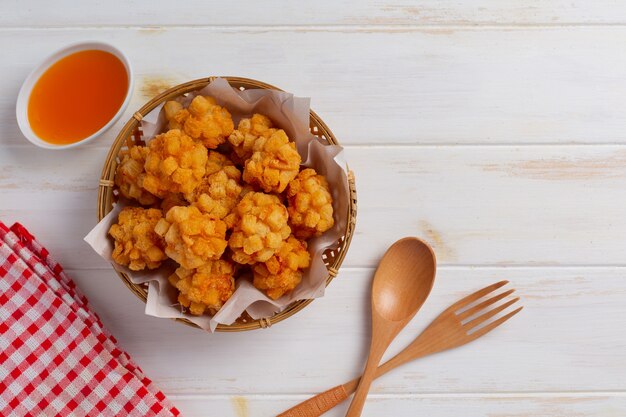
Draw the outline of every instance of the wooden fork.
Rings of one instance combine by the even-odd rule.
[[[521,306],[489,323],[484,324],[518,301],[518,297],[490,309],[494,304],[512,294],[514,289],[509,290],[493,296],[473,306],[473,304],[507,284],[509,281],[501,281],[482,289],[456,302],[439,315],[408,347],[378,368],[376,374],[376,378],[401,365],[413,360],[435,353],[461,346],[479,338],[502,324],[522,310]],[[307,400],[280,414],[276,417],[316,417],[321,415],[345,400],[356,390],[360,377],[351,381],[333,388]]]

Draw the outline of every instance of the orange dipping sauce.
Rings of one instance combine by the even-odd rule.
[[[28,105],[28,119],[34,133],[43,140],[50,143],[61,145],[73,143],[86,138],[98,131],[114,117],[124,102],[129,85],[128,74],[122,61],[109,52],[97,50],[86,50],[77,52],[62,58],[47,69],[35,84],[30,95]]]

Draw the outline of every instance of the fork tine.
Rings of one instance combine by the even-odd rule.
[[[502,324],[518,313],[524,308],[521,305],[520,307],[509,313],[499,318],[491,323],[476,331],[470,334],[469,337],[473,340],[483,336]]]
[[[482,311],[487,307],[491,305],[513,293],[516,289],[511,289],[484,301],[477,305],[461,313],[457,314],[460,320],[462,321]]]
[[[491,310],[462,325],[466,328],[467,332],[483,323],[493,317],[507,308],[518,301],[519,301],[519,297],[517,297]]]
[[[472,302],[477,300],[509,283],[510,282],[506,280],[504,280],[488,286],[469,295],[458,301],[448,308],[447,311],[451,311],[455,312],[464,306]]]

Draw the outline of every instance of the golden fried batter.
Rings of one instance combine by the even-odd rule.
[[[141,146],[133,146],[128,149],[121,151],[120,154],[121,161],[117,168],[115,178],[115,182],[120,192],[124,197],[136,200],[141,204],[149,206],[157,202],[158,198],[143,188],[142,184],[145,173],[144,166],[145,160],[148,153],[148,148]]]
[[[216,151],[209,151],[208,156],[206,167],[206,175],[210,175],[216,173],[221,170],[228,166],[234,166],[234,163],[226,156]]]
[[[147,145],[149,149],[145,163],[146,174],[142,186],[151,193],[161,198],[165,197],[170,193],[189,193],[199,184],[206,171],[207,151],[202,145],[195,142],[188,136],[179,130],[174,129],[157,136]]]
[[[326,178],[317,174],[315,170],[309,168],[304,170],[298,174],[296,178],[289,183],[287,190],[289,219],[289,223],[293,231],[294,235],[301,239],[307,239],[314,236],[319,236],[324,232],[328,230],[334,225],[332,199]]]
[[[165,114],[170,124],[170,128],[182,128],[183,131],[192,138],[199,141],[206,147],[210,149],[215,149],[221,144],[225,142],[227,137],[233,132],[234,124],[231,116],[227,109],[216,104],[215,98],[206,96],[196,96],[192,101],[187,109],[183,109],[177,102],[170,102],[166,103]]]
[[[162,212],[157,209],[146,209],[138,207],[125,207],[119,214],[117,222],[110,227],[109,233],[115,240],[112,257],[115,262],[121,265],[128,266],[131,270],[156,269],[167,257],[163,250],[165,245],[163,240],[154,230],[155,226],[162,218]]]
[[[253,271],[254,275],[253,285],[257,288],[265,291],[268,296],[273,299],[279,298],[286,293],[294,289],[301,282],[301,270],[307,268],[310,263],[310,256],[307,250],[306,242],[298,240],[293,235],[283,242],[278,252],[270,258],[264,263],[255,264]]]
[[[209,158],[207,164],[207,171],[199,186],[190,193],[185,195],[186,199],[191,202],[203,212],[213,215],[223,220],[233,209],[239,200],[242,189],[241,182],[241,173],[227,157],[214,151],[209,151]]]
[[[233,252],[233,261],[242,264],[252,264],[256,262],[265,262],[278,251],[283,241],[288,238],[291,232],[287,222],[288,216],[286,207],[282,204],[277,196],[254,192],[247,192],[235,208],[234,212],[236,219],[233,232],[229,240],[229,245]]]
[[[155,227],[155,232],[164,238],[166,243],[165,252],[169,257],[176,261],[183,267],[189,269],[197,268],[210,260],[216,260],[220,258],[227,245],[225,238],[226,230],[226,224],[221,220],[210,215],[201,213],[196,206],[182,207],[178,206],[170,209],[165,218],[161,219]]]
[[[257,140],[261,138],[267,139],[277,130],[273,128],[271,120],[266,116],[259,114],[255,114],[250,118],[242,119],[239,123],[238,128],[232,132],[228,139],[229,142],[232,146],[237,161],[243,163],[253,155],[253,148]]]
[[[188,308],[191,314],[196,315],[202,315],[207,309],[211,314],[215,314],[232,295],[235,289],[234,272],[234,268],[232,263],[226,260],[217,260],[215,261],[210,261],[194,270],[186,269],[180,266],[169,278],[169,282],[179,290],[178,300],[181,305]]]
[[[176,121],[175,117],[177,113],[183,109],[183,105],[177,101],[172,100],[166,102],[163,107],[164,112],[166,119],[169,123],[169,129],[177,129],[182,130],[183,126],[178,122]]]
[[[284,191],[290,181],[298,174],[301,158],[296,149],[294,142],[290,142],[284,131],[281,129],[275,132],[267,139],[261,139],[256,141],[254,147],[254,152],[250,158],[246,161],[243,174],[243,180],[249,184],[258,186],[266,192],[274,192],[279,193]]]
[[[160,208],[165,216],[169,210],[174,207],[179,206],[188,206],[189,204],[183,197],[180,193],[170,193],[161,201]]]
[[[243,184],[239,195],[236,200],[235,206],[233,208],[223,219],[227,225],[229,230],[233,228],[238,221],[238,217],[234,208],[241,200],[245,195],[251,192],[254,192],[254,188],[248,184]]]

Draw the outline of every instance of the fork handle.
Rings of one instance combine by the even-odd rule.
[[[277,417],[317,417],[339,404],[349,397],[349,393],[345,390],[343,385],[339,385],[315,396],[301,403],[278,415]]]

